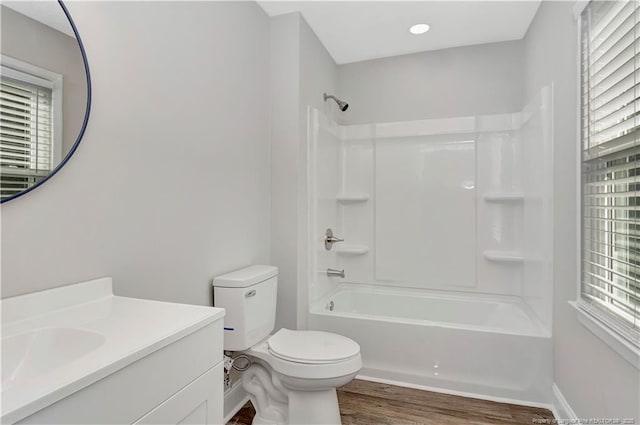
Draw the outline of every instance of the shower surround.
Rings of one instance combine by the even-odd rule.
[[[551,324],[551,106],[552,91],[546,87],[520,111],[514,113],[339,126],[316,109],[309,109],[309,328],[338,332],[360,342],[364,361],[363,378],[535,405],[550,403],[552,379]],[[345,239],[327,252],[322,241],[327,228],[332,228],[336,236]],[[345,278],[326,277],[326,268],[345,269]]]

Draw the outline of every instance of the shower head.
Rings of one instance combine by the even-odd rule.
[[[327,95],[329,94],[324,93],[324,99],[325,103],[328,99],[333,99],[337,104],[340,110],[344,112],[348,109],[349,105],[348,103],[341,100],[332,95]]]

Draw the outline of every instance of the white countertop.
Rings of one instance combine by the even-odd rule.
[[[2,319],[2,368],[1,423],[12,423],[28,416],[132,363],[137,360],[223,317],[224,309],[113,296],[111,277],[0,300]]]

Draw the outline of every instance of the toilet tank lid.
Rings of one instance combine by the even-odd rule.
[[[258,265],[254,265],[219,276],[214,278],[212,284],[215,287],[238,288],[251,286],[271,278],[278,274],[278,270],[276,266]]]

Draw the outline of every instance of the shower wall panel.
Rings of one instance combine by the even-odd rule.
[[[476,243],[476,213],[475,166],[476,144],[473,134],[390,138],[377,139],[375,149],[375,280],[386,281],[395,285],[423,287],[427,282],[433,287],[475,287]]]
[[[312,225],[311,300],[317,299],[341,283],[469,292],[499,295],[521,296],[546,326],[550,311],[550,222],[549,215],[550,143],[545,134],[550,126],[542,95],[520,113],[356,125],[337,125],[316,111],[310,146],[310,203]],[[322,240],[326,227],[331,227],[337,236],[345,239],[326,252]],[[328,267],[345,270],[345,278],[326,277]]]
[[[375,222],[374,209],[375,200],[374,191],[375,150],[374,135],[374,126],[361,126],[359,134],[343,134],[342,153],[342,171],[343,179],[341,193],[353,196],[368,197],[366,201],[339,203],[339,213],[342,223],[345,245],[335,247],[339,250],[345,246],[358,247],[362,250],[366,248],[367,253],[358,255],[343,253],[339,254],[337,265],[340,268],[345,268],[346,280],[353,282],[368,282],[373,280],[374,266],[373,259],[375,235],[373,231]],[[346,130],[350,128],[341,127]]]
[[[551,330],[552,316],[553,282],[553,209],[552,205],[553,185],[553,170],[552,103],[553,91],[552,87],[544,87],[525,107],[522,113],[521,135],[523,150],[523,181],[524,195],[523,276],[523,298],[547,328]]]
[[[316,299],[332,289],[334,283],[326,276],[326,268],[336,268],[336,256],[335,251],[326,251],[323,242],[323,237],[327,228],[332,228],[336,236],[340,236],[343,229],[339,215],[336,198],[342,179],[341,166],[342,156],[340,152],[342,144],[339,137],[339,126],[316,109],[309,108],[308,114],[309,124],[309,137],[308,141],[309,149],[309,237],[310,245],[309,249],[310,299]]]
[[[521,150],[518,135],[518,125],[520,114],[516,113],[484,116],[340,126],[342,165],[342,192],[367,195],[366,201],[338,203],[346,245],[338,246],[337,266],[345,269],[346,279],[337,281],[386,286],[465,291],[510,295],[521,295],[522,268],[520,262],[505,262],[486,258],[486,253],[514,253],[522,248],[522,202],[489,202],[484,198],[497,194],[521,192]],[[363,247],[359,252],[342,248],[348,246]]]

